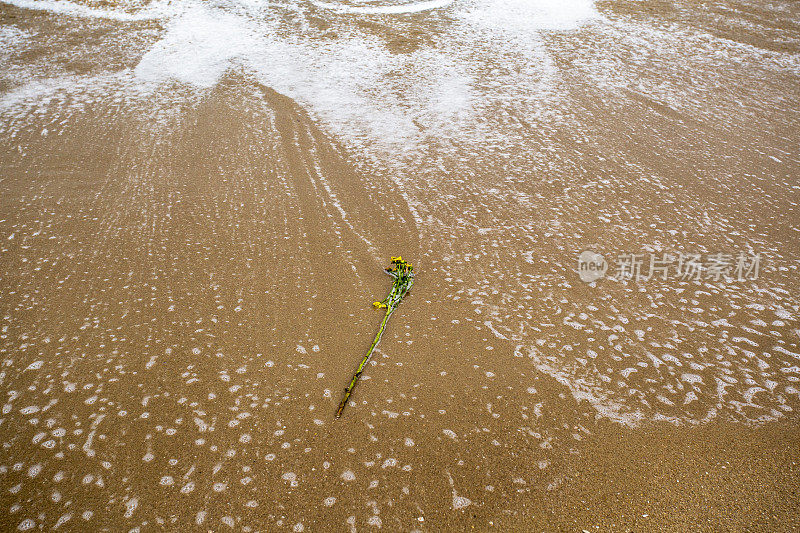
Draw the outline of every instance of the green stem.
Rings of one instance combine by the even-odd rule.
[[[398,256],[391,259],[393,268],[384,269],[394,280],[390,292],[382,302],[374,302],[374,307],[386,307],[386,312],[379,330],[369,350],[359,365],[356,372],[345,390],[344,396],[334,417],[338,419],[341,415],[365,367],[381,338],[391,315],[398,306],[403,298],[409,291],[413,285],[414,274],[412,265]]]
[[[379,342],[389,318],[394,310],[393,306],[390,305],[387,309],[379,330],[368,352],[361,362],[351,381],[345,390],[345,394],[339,406],[335,418],[339,418],[355,387],[361,375],[375,348]]]

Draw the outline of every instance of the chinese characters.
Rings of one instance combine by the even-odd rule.
[[[579,256],[578,272],[582,280],[590,282],[604,276],[609,269],[608,277],[619,280],[632,280],[639,281],[676,279],[692,281],[719,281],[723,280],[742,281],[758,279],[761,268],[761,253],[749,255],[742,252],[737,255],[725,253],[702,254],[690,253],[637,254],[633,253],[620,254],[612,264],[616,265],[616,271],[612,270],[600,254],[584,252]],[[602,269],[596,266],[602,264]]]

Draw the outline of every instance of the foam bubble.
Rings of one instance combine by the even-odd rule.
[[[339,13],[362,14],[398,14],[413,13],[438,9],[446,7],[453,3],[453,0],[426,0],[428,1],[408,2],[396,4],[371,6],[357,5],[351,5],[342,3],[317,1],[312,2],[315,6],[330,10]]]

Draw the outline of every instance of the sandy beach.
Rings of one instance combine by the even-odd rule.
[[[491,0],[80,1],[7,0],[0,10],[0,530],[89,531],[800,531],[800,281],[800,3],[755,1]],[[397,254],[414,263],[415,285],[399,306],[340,420],[333,419],[343,391],[377,331],[383,313],[372,308],[392,284],[382,271]]]

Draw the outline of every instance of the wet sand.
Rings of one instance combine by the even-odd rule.
[[[123,20],[142,6],[89,5],[112,14],[101,18],[0,5],[4,51],[0,101],[0,392],[0,530],[282,530],[789,531],[800,528],[796,502],[800,480],[798,272],[798,118],[800,111],[797,8],[791,2],[768,7],[732,2],[701,8],[678,2],[600,2],[587,20],[516,27],[514,11],[498,21],[461,3],[396,18],[287,3],[263,27],[227,4],[212,12]],[[576,257],[589,248],[612,260],[625,253],[762,253],[765,262],[757,280],[579,280]],[[387,293],[390,279],[380,272],[398,254],[415,263],[416,285],[394,316],[342,419],[333,418],[344,387],[372,340],[382,316],[370,304]]]

